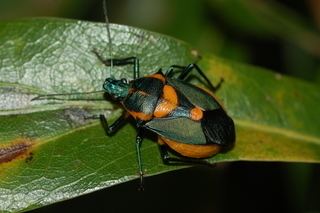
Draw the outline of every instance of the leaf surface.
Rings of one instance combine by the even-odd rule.
[[[108,40],[104,24],[58,19],[30,19],[16,22],[0,23],[0,211],[8,212],[29,210],[87,193],[137,178],[137,167],[135,149],[135,128],[129,123],[112,137],[106,137],[100,123],[91,117],[104,112],[110,121],[115,119],[121,113],[117,104],[107,101],[101,92],[102,81],[111,74],[117,78],[132,78],[132,67],[115,67],[111,70],[103,65],[91,51],[95,50],[108,57]],[[320,124],[319,113],[320,94],[317,86],[255,67],[236,63],[205,54],[198,63],[215,85],[223,77],[224,82],[216,95],[226,110],[236,123],[236,145],[231,151],[219,154],[208,160],[212,162],[236,161],[240,160],[269,161],[320,162]],[[185,65],[199,60],[199,53],[184,42],[159,34],[125,26],[111,25],[111,34],[113,41],[112,57],[120,57],[137,56],[140,60],[141,75],[153,73],[161,68],[165,69],[174,64]],[[146,139],[142,148],[142,156],[146,175],[153,175],[180,168],[162,165],[156,144],[150,139]],[[49,97],[39,100],[32,100],[40,95],[63,94],[54,98]]]

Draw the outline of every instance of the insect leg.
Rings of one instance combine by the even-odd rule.
[[[172,78],[175,72],[174,73],[175,69],[179,69],[180,71],[180,72],[186,68],[185,66],[173,65],[171,66],[170,66],[168,70],[167,70],[165,74],[168,78]]]
[[[136,146],[137,160],[139,168],[139,172],[140,180],[139,190],[143,191],[144,190],[143,181],[143,176],[144,176],[142,163],[141,154],[141,150],[140,150],[143,139],[141,136],[141,133],[139,129],[138,132],[138,133],[136,137]]]
[[[165,145],[159,145],[160,153],[163,163],[169,165],[203,165],[213,167],[216,165],[211,163],[205,160],[201,159],[186,158],[178,157],[171,157],[168,152],[167,146]]]
[[[107,120],[105,116],[101,114],[99,117],[101,123],[107,135],[110,136],[112,135],[122,127],[126,122],[127,116],[128,118],[127,114],[125,114],[120,117],[113,123],[109,126]]]
[[[172,65],[171,68],[167,74],[165,74],[169,77],[172,77],[173,73],[173,68],[180,69],[181,71],[181,72],[178,77],[178,79],[183,80],[185,80],[187,76],[190,72],[194,70],[198,72],[205,80],[210,88],[214,91],[217,91],[221,85],[223,81],[223,78],[220,79],[219,83],[215,86],[213,86],[209,79],[207,77],[199,67],[197,64],[190,64],[187,66]]]
[[[130,57],[118,59],[114,58],[110,59],[106,59],[101,56],[96,50],[91,51],[94,53],[101,62],[107,66],[118,66],[133,65],[133,78],[134,80],[138,78],[139,78],[139,59],[136,57]]]

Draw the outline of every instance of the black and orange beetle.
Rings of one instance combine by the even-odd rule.
[[[111,135],[118,130],[130,115],[134,118],[138,132],[136,139],[136,149],[138,161],[141,184],[143,180],[143,173],[140,148],[143,139],[141,134],[144,129],[158,134],[158,142],[163,162],[167,164],[181,162],[195,163],[199,159],[207,158],[216,154],[224,149],[233,145],[235,141],[235,132],[234,123],[214,97],[207,92],[187,82],[186,78],[191,71],[197,71],[203,79],[204,78],[210,88],[214,91],[219,87],[222,81],[217,86],[213,86],[206,76],[196,64],[191,64],[185,67],[176,65],[172,66],[164,74],[160,69],[157,73],[139,78],[139,62],[138,58],[134,57],[119,59],[103,59],[95,50],[94,52],[99,60],[107,66],[114,66],[133,65],[133,80],[129,81],[126,79],[117,80],[111,77],[106,79],[103,85],[104,91],[116,100],[120,102],[126,111],[123,116],[117,119],[113,124],[109,125],[104,115],[100,115],[100,119],[107,135]],[[170,157],[168,153],[168,148],[182,156]],[[177,78],[172,77],[176,74]]]

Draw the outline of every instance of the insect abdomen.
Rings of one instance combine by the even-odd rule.
[[[215,144],[201,145],[187,144],[171,140],[163,137],[159,137],[159,143],[168,145],[170,148],[183,156],[193,158],[207,158],[216,154],[221,150],[221,146]]]

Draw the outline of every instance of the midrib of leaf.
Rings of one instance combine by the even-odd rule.
[[[275,135],[283,136],[292,139],[296,141],[297,140],[318,145],[320,145],[320,138],[313,136],[293,131],[288,129],[259,124],[239,119],[234,119],[236,127],[242,127],[245,129],[249,130],[262,132]],[[99,121],[87,125],[73,129],[59,135],[52,137],[42,137],[38,138],[38,143],[33,147],[36,148],[47,143],[53,143],[64,137],[69,135],[74,134],[79,131],[92,127],[98,128],[102,128]],[[121,158],[121,159],[136,152],[133,148],[132,151],[126,152]],[[108,162],[108,164],[104,165],[104,168],[113,163],[120,159],[114,159],[112,162]],[[142,148],[142,150],[146,150],[155,146],[149,146],[151,147]],[[256,159],[241,159],[251,161]],[[267,161],[269,159],[263,159]],[[109,136],[105,136],[106,138]]]

